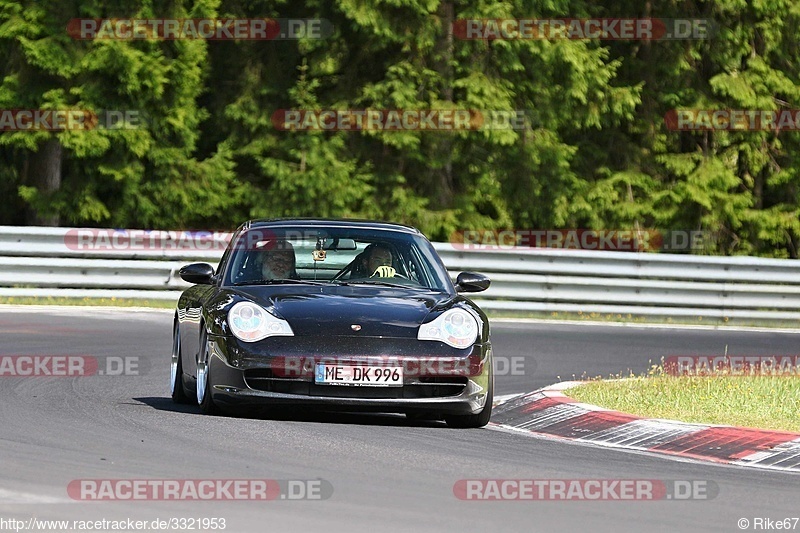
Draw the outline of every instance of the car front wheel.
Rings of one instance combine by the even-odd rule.
[[[462,429],[471,428],[479,428],[487,425],[491,417],[493,398],[494,378],[493,372],[489,382],[490,383],[484,407],[479,413],[470,415],[449,415],[445,416],[445,421],[449,427]]]
[[[171,397],[174,403],[185,404],[190,403],[190,399],[185,390],[183,383],[183,376],[181,348],[179,327],[176,325],[174,329],[171,362]]]
[[[220,410],[213,400],[210,390],[210,354],[207,333],[203,330],[200,340],[200,354],[197,364],[196,381],[197,403],[204,414],[211,415],[219,414]]]

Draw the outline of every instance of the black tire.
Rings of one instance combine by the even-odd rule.
[[[480,428],[486,426],[490,420],[491,416],[493,399],[494,379],[493,374],[490,380],[490,384],[484,408],[479,413],[470,415],[447,415],[444,417],[448,427],[457,429]]]
[[[221,414],[220,408],[212,399],[210,387],[210,371],[207,335],[205,331],[204,326],[200,326],[203,328],[200,339],[200,346],[201,354],[197,365],[198,369],[197,374],[198,378],[196,382],[198,387],[203,387],[202,398],[198,389],[197,399],[197,403],[204,414],[209,415],[216,415]],[[201,367],[205,372],[205,378],[202,384],[200,379]]]
[[[182,355],[181,351],[180,336],[177,324],[174,329],[173,338],[173,351],[171,364],[175,364],[175,371],[171,376],[171,397],[174,403],[181,404],[192,404],[190,396],[186,392],[183,382]]]

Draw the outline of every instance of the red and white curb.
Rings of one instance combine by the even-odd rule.
[[[492,425],[512,430],[544,435],[610,447],[659,453],[713,462],[779,470],[800,472],[800,433],[687,423],[668,420],[646,419],[592,405],[581,403],[563,394],[561,390],[578,385],[574,382],[565,382],[529,393],[498,398],[492,417]]]

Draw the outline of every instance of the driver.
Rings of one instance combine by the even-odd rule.
[[[296,268],[296,260],[293,245],[287,241],[276,241],[273,247],[269,250],[262,252],[261,261],[261,270],[262,278],[267,280],[272,279],[298,279],[298,275],[295,270]]]
[[[391,249],[386,244],[380,243],[372,243],[365,249],[363,263],[368,274],[372,277],[394,277],[396,272],[392,265],[393,262]]]

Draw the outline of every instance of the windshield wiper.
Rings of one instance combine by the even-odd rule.
[[[326,285],[325,283],[312,280],[299,280],[287,278],[278,278],[274,279],[262,279],[245,281],[234,283],[234,286],[255,285],[291,284],[298,284],[321,285]]]

